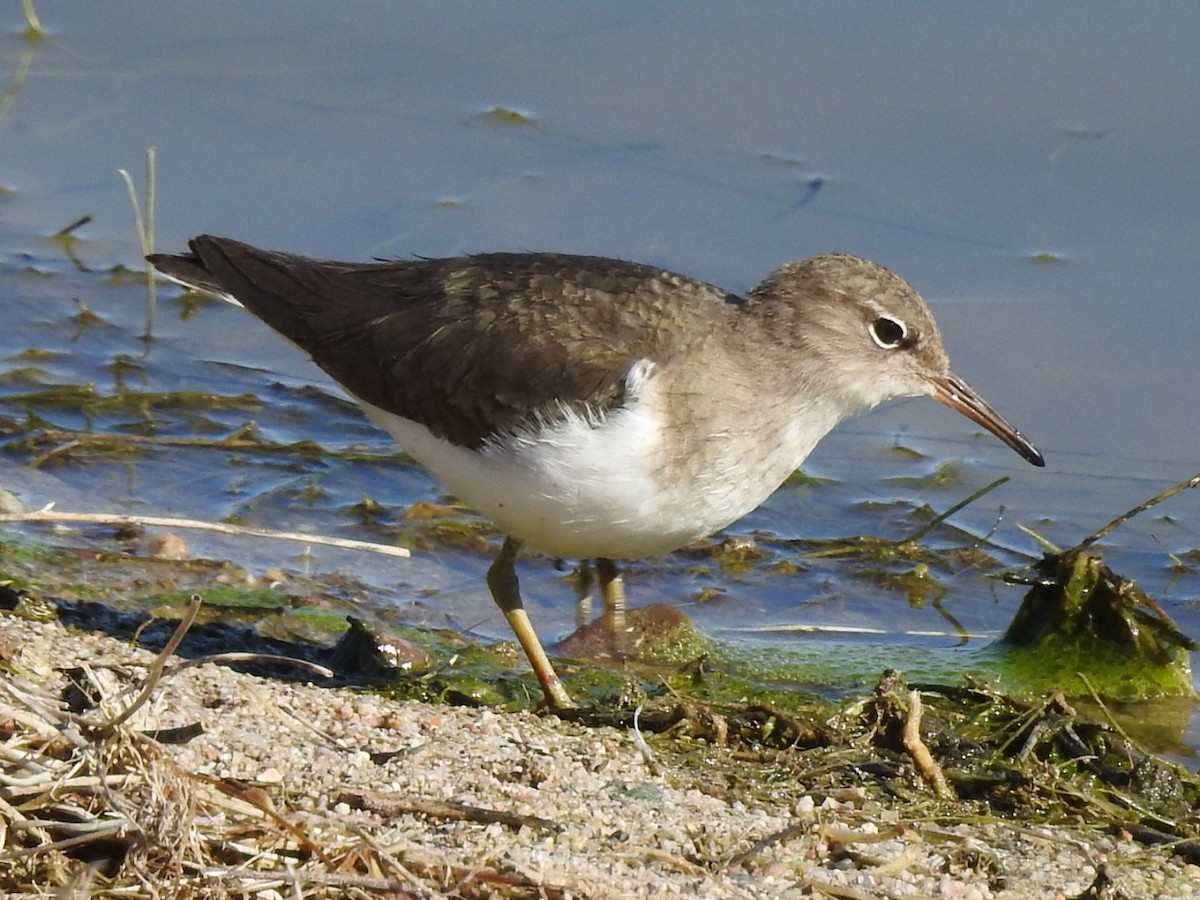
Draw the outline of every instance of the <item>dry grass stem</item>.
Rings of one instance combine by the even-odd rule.
[[[0,514],[0,523],[42,522],[173,528],[211,531],[228,535],[251,536],[293,541],[406,558],[411,555],[408,549],[349,539],[318,535],[262,529],[177,517],[140,516],[122,514],[61,512],[47,508],[33,512]]]

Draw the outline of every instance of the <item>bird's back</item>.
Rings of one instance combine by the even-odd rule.
[[[603,258],[542,253],[503,253],[444,259],[365,263],[329,262],[255,248],[229,239],[201,236],[191,242],[191,253],[182,256],[156,255],[151,262],[169,277],[238,302],[312,356],[313,360],[357,397],[381,409],[426,425],[437,437],[474,449],[495,435],[508,433],[563,408],[600,413],[622,402],[625,375],[639,359],[660,363],[704,340],[741,299],[708,284],[645,265]]]

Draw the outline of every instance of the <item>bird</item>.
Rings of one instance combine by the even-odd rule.
[[[765,501],[840,421],[895,398],[930,395],[989,431],[1033,465],[1044,466],[1043,455],[952,370],[937,326],[925,301],[906,281],[885,267],[853,255],[830,253],[784,263],[743,295],[655,266],[609,258],[548,252],[500,252],[445,258],[344,263],[261,249],[227,238],[203,235],[191,239],[188,253],[147,256],[157,272],[184,286],[242,306],[303,351],[356,401],[365,414],[458,498],[495,524],[505,536],[486,581],[528,659],[551,709],[573,706],[523,607],[515,564],[525,546],[561,559],[593,560],[606,606],[620,607],[625,595],[618,561],[664,555],[727,527]]]

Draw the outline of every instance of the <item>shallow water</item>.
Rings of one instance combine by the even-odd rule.
[[[252,419],[266,438],[393,451],[300,355],[236,309],[213,303],[190,308],[164,289],[151,343],[141,342],[145,293],[137,280],[108,277],[112,265],[141,265],[119,166],[140,175],[144,148],[158,148],[157,247],[173,251],[204,230],[313,255],[360,258],[546,248],[643,259],[742,291],[784,260],[832,249],[865,255],[901,272],[931,301],[957,369],[1045,452],[1048,468],[1038,471],[949,411],[925,400],[893,404],[838,428],[804,466],[821,483],[792,483],[731,531],[810,539],[869,533],[900,538],[921,523],[920,507],[944,509],[1003,474],[1013,479],[951,520],[968,534],[991,534],[998,566],[1039,552],[1018,522],[1065,547],[1200,466],[1194,340],[1199,228],[1197,7],[1017,3],[963,7],[840,3],[555,5],[257,3],[218,15],[209,7],[130,2],[38,5],[50,37],[30,44],[13,9],[0,50],[12,101],[1,119],[0,352],[6,372],[32,364],[23,351],[48,348],[24,383],[0,385],[0,416],[26,408],[4,398],[50,384],[89,384],[111,395],[119,376],[131,390],[261,397],[248,409],[38,406],[54,426],[167,436],[223,435]],[[404,461],[304,460],[156,446],[124,459],[57,460],[30,471],[13,452],[0,457],[0,481],[32,505],[243,519],[282,527],[359,535],[350,506],[367,494],[394,509],[443,496],[434,481]],[[931,603],[911,602],[904,590],[827,561],[791,578],[721,572],[681,558],[636,567],[632,602],[683,601],[703,629],[728,636],[777,626],[880,627],[879,643],[955,647],[959,633]],[[249,564],[353,568],[386,603],[413,604],[413,617],[504,636],[481,583],[488,556],[472,549],[417,553],[404,567],[329,550],[301,559],[293,548],[193,537],[193,547]],[[1101,545],[1109,564],[1156,595],[1191,635],[1200,637],[1197,575],[1170,560],[1200,545],[1200,496],[1184,495],[1125,526]],[[970,570],[943,574],[943,605],[971,635],[996,633],[1016,608],[1020,593]],[[574,614],[551,565],[533,562],[522,569],[535,620],[547,639],[570,630]],[[85,214],[93,216],[71,248],[83,271],[49,235]],[[932,546],[962,546],[969,539],[946,529],[927,539]],[[75,322],[82,301],[101,321]],[[413,591],[437,590],[436,603],[413,600]]]

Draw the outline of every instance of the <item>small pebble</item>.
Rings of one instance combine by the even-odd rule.
[[[189,550],[185,540],[170,532],[153,537],[150,544],[150,555],[157,559],[168,560],[182,560],[188,558]]]

